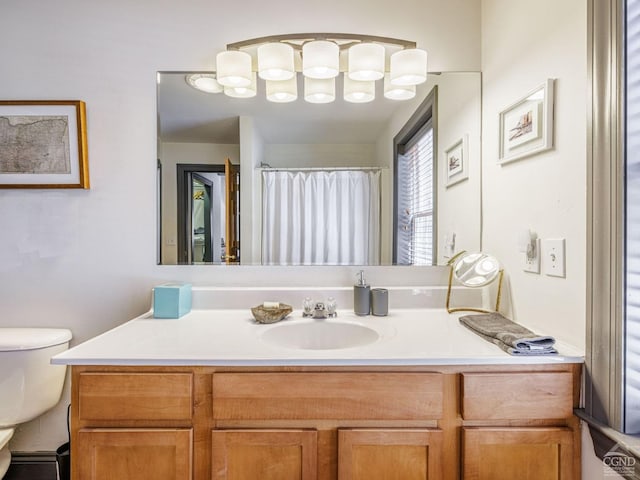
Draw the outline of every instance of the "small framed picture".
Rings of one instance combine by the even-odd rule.
[[[444,151],[445,170],[445,183],[446,187],[449,187],[469,178],[468,165],[468,136],[464,135],[448,148]]]
[[[553,148],[554,84],[554,79],[547,79],[545,82],[519,100],[502,111],[499,116],[499,158],[498,163],[503,164],[539,153]]]
[[[89,188],[89,179],[86,134],[86,115],[84,101],[0,101],[0,188]]]

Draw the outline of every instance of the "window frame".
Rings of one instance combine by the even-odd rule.
[[[587,52],[589,84],[587,112],[587,270],[586,293],[587,302],[585,375],[584,384],[584,408],[575,411],[589,426],[595,452],[601,458],[615,445],[626,453],[640,458],[637,438],[625,433],[625,357],[625,217],[625,147],[624,0],[588,0],[588,25]]]
[[[438,148],[438,130],[437,125],[438,113],[438,87],[436,84],[409,119],[396,135],[393,140],[393,237],[392,254],[393,264],[397,264],[398,254],[397,236],[398,222],[397,210],[398,208],[398,156],[402,151],[404,146],[430,121],[433,131],[433,184],[432,188],[433,194],[433,240],[432,238],[434,264],[437,257],[437,197],[438,181],[437,170]]]

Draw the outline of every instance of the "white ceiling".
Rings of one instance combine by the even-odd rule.
[[[254,118],[254,123],[265,143],[318,143],[350,144],[374,143],[390,117],[404,103],[383,98],[382,81],[376,82],[376,100],[363,104],[353,104],[342,100],[342,78],[338,78],[336,84],[336,101],[328,104],[311,104],[303,100],[301,78],[298,85],[299,99],[290,103],[280,104],[267,101],[264,94],[264,82],[259,80],[257,97],[247,99],[230,98],[222,94],[209,94],[196,90],[187,84],[184,73],[163,72],[159,75],[158,96],[159,134],[163,142],[181,142],[235,144],[239,143],[239,116],[249,116]],[[418,89],[418,94],[423,96],[427,93],[424,87]]]

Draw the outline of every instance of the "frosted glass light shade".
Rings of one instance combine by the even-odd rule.
[[[293,77],[289,79],[281,81],[274,81],[266,80],[266,97],[268,101],[279,103],[285,103],[295,101],[297,98],[297,77]]]
[[[345,71],[344,78],[344,100],[353,103],[364,103],[372,101],[375,99],[375,81],[359,81],[350,79]]]
[[[304,79],[304,94],[306,102],[315,103],[329,103],[335,100],[335,78],[323,79],[317,79],[306,77]]]
[[[416,93],[416,85],[393,85],[390,81],[390,74],[385,74],[384,81],[384,97],[393,100],[408,100],[415,97]]]
[[[390,58],[390,80],[393,85],[416,85],[425,82],[427,77],[427,52],[420,49],[406,49],[393,53]]]
[[[262,45],[257,49],[258,69],[258,73],[259,77],[265,80],[278,81],[287,80],[295,76],[294,61],[294,51],[291,46],[283,43],[276,42]]]
[[[339,48],[336,43],[324,40],[318,40],[305,43],[302,48],[302,70],[305,77],[316,79],[324,79],[333,78],[337,76],[339,72]]]
[[[251,75],[251,82],[249,86],[239,87],[224,87],[224,94],[230,97],[237,98],[250,98],[256,96],[257,92],[257,76],[255,71]]]
[[[186,80],[189,85],[201,91],[208,93],[221,93],[224,87],[217,82],[215,74],[191,74],[186,76]]]
[[[252,61],[251,57],[248,53],[240,51],[225,51],[217,54],[216,59],[217,81],[222,85],[226,87],[248,87],[251,85],[252,69]]]
[[[385,50],[382,45],[371,43],[360,43],[349,48],[348,53],[348,75],[350,79],[360,81],[374,81],[383,78],[385,67]]]

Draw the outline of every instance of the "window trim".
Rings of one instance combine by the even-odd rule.
[[[625,425],[624,412],[624,335],[625,275],[624,242],[625,237],[624,210],[625,206],[624,167],[624,0],[588,0],[587,72],[589,85],[587,111],[587,267],[586,296],[587,300],[585,377],[584,382],[584,409],[577,409],[576,414],[589,425],[596,455],[600,458],[610,450],[613,444],[620,446],[639,461],[640,449],[637,444],[637,437],[623,433]]]
[[[394,265],[397,261],[398,256],[397,247],[397,239],[396,234],[398,226],[397,212],[398,204],[398,199],[397,195],[398,189],[398,178],[397,174],[398,168],[398,155],[402,153],[403,146],[422,128],[424,124],[431,120],[432,126],[434,132],[433,139],[433,212],[433,255],[435,260],[437,256],[437,196],[438,182],[437,173],[438,143],[437,139],[438,135],[437,121],[438,103],[438,87],[436,84],[420,105],[405,124],[396,135],[393,140],[393,233],[392,258]]]

